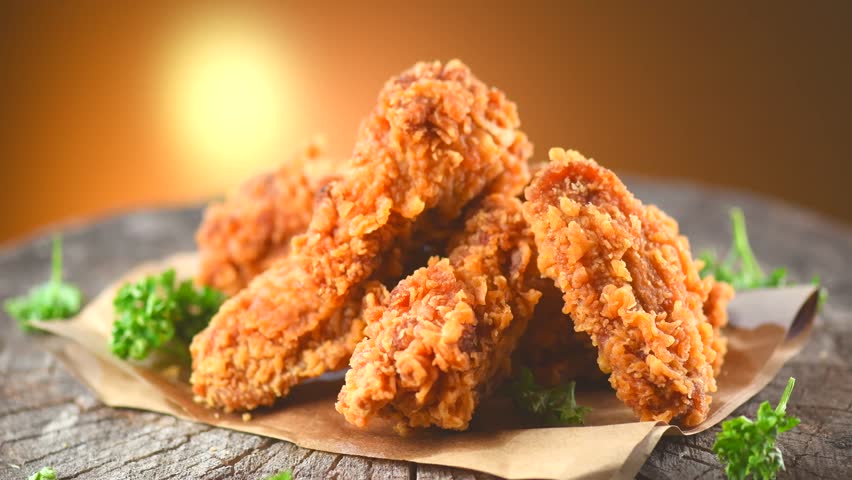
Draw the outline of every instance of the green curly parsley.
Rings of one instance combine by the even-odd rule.
[[[62,241],[61,235],[55,235],[53,239],[52,252],[52,268],[50,280],[33,288],[24,296],[8,299],[4,304],[5,309],[10,316],[15,318],[20,328],[27,332],[39,331],[29,322],[33,320],[49,320],[70,318],[80,311],[82,300],[82,294],[78,288],[62,280],[63,272]]]
[[[699,257],[704,264],[700,272],[702,278],[711,275],[717,280],[731,284],[737,290],[779,287],[787,285],[787,270],[783,268],[776,268],[767,275],[760,267],[749,242],[744,215],[741,209],[733,208],[730,212],[730,216],[732,228],[732,244],[725,259],[720,261],[714,252],[704,252]],[[819,294],[820,307],[826,301],[828,294],[826,288],[821,288]],[[819,286],[821,281],[816,275],[812,280],[813,284]]]
[[[113,325],[110,346],[112,353],[123,359],[131,358],[135,360],[145,359],[154,349],[166,350],[188,359],[187,348],[194,335],[206,327],[212,317],[218,310],[225,298],[223,293],[206,286],[196,289],[190,279],[177,284],[175,270],[169,269],[161,274],[149,276],[138,282],[125,284],[118,292],[113,302],[116,317]]]
[[[28,477],[28,480],[56,480],[57,476],[56,477],[56,473],[53,468],[47,467],[43,467],[42,469]]]
[[[773,409],[767,400],[759,406],[756,420],[752,421],[744,416],[726,421],[722,425],[722,431],[718,434],[713,450],[725,465],[725,473],[731,480],[744,480],[750,476],[754,479],[767,480],[775,478],[778,471],[784,469],[784,465],[782,453],[775,443],[779,434],[790,430],[801,422],[798,418],[785,415],[786,407],[796,380],[791,377],[777,407]]]
[[[521,368],[511,388],[512,397],[517,407],[541,420],[545,424],[553,426],[566,425],[583,425],[584,415],[592,410],[587,407],[577,405],[575,397],[575,382],[570,382],[566,384],[549,388],[536,384],[533,374],[529,368]]]

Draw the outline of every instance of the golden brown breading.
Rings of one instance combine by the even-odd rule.
[[[576,330],[589,334],[599,351],[599,364],[604,371],[611,372],[610,381],[618,396],[642,419],[677,423],[687,426],[696,425],[706,418],[711,400],[710,394],[717,389],[712,367],[716,357],[713,326],[708,322],[703,310],[712,282],[701,280],[690,252],[687,239],[679,234],[676,222],[654,206],[645,206],[633,196],[613,173],[575,152],[551,149],[551,163],[536,175],[526,194],[524,215],[535,234],[539,269],[563,291],[566,312],[573,318]]]
[[[714,374],[718,376],[721,370],[727,350],[727,338],[723,335],[721,330],[728,324],[727,304],[735,297],[735,292],[732,286],[726,283],[711,279],[712,283],[707,299],[705,300],[703,309],[709,323],[713,326],[714,332],[712,347],[716,353],[716,357],[713,361]]]
[[[330,179],[333,163],[319,159],[324,148],[320,139],[311,142],[294,158],[281,165],[277,170],[261,174],[245,182],[223,202],[212,203],[205,211],[204,219],[197,232],[196,237],[200,255],[200,269],[196,279],[199,283],[217,288],[232,296],[246,286],[250,280],[267,268],[272,262],[284,256],[289,249],[290,240],[307,229],[312,214],[315,192]]]
[[[336,408],[351,423],[361,427],[378,414],[396,419],[400,430],[434,425],[446,429],[463,430],[467,428],[477,404],[503,374],[510,373],[510,356],[532,313],[541,293],[528,286],[527,268],[532,258],[532,237],[522,216],[520,200],[510,196],[495,194],[486,197],[469,214],[462,233],[451,241],[451,252],[448,259],[433,258],[428,266],[418,270],[395,286],[386,304],[379,304],[365,312],[368,324],[364,339],[356,346]]]
[[[418,245],[411,233],[420,231],[416,221],[426,217],[431,224],[451,222],[471,199],[488,190],[519,192],[528,179],[526,164],[532,148],[521,131],[515,107],[502,93],[481,83],[459,60],[446,63],[421,63],[388,82],[380,94],[378,104],[361,126],[356,146],[342,178],[332,183],[317,204],[308,231],[293,239],[291,252],[253,280],[247,288],[225,303],[208,328],[195,337],[191,349],[193,357],[192,388],[202,402],[227,409],[249,409],[270,404],[287,393],[295,383],[345,365],[361,332],[357,309],[367,281],[376,278],[384,271],[396,272],[398,268],[385,268],[390,261],[404,266],[408,250]]]

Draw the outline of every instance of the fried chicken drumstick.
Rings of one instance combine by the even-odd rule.
[[[449,259],[432,258],[428,267],[419,269],[394,288],[386,305],[378,305],[364,312],[368,323],[364,338],[356,347],[336,407],[350,423],[364,427],[372,416],[380,415],[397,419],[397,430],[434,425],[446,429],[465,430],[481,397],[488,392],[500,377],[510,371],[510,355],[532,314],[541,292],[528,287],[528,268],[533,257],[532,237],[522,216],[520,200],[510,196],[496,194],[487,197],[469,214],[462,232],[451,240]]]
[[[551,149],[551,163],[537,174],[527,190],[523,212],[535,236],[540,272],[552,279],[564,295],[564,312],[572,316],[577,331],[587,333],[598,350],[598,364],[603,371],[610,373],[610,382],[618,397],[642,419],[677,423],[687,426],[696,425],[706,418],[711,400],[710,394],[716,390],[713,367],[717,360],[714,329],[704,313],[713,281],[700,279],[696,265],[691,256],[687,239],[679,234],[676,222],[654,206],[642,205],[612,172],[574,152]]]
[[[330,180],[333,162],[321,160],[323,148],[321,140],[311,141],[295,158],[284,163],[276,170],[259,175],[246,181],[223,202],[213,203],[206,209],[203,220],[196,235],[200,256],[200,268],[197,278],[198,283],[219,289],[231,296],[246,286],[250,280],[288,252],[291,238],[306,231],[311,218],[315,194],[319,188]]]
[[[519,192],[528,179],[526,162],[532,147],[520,130],[516,108],[502,93],[481,83],[459,60],[446,63],[421,63],[388,82],[380,93],[377,106],[363,122],[353,154],[341,179],[330,184],[317,204],[307,232],[294,238],[290,253],[252,281],[249,286],[225,303],[209,325],[192,343],[193,371],[191,380],[197,400],[228,410],[243,410],[271,404],[301,381],[344,366],[364,332],[360,309],[381,302],[384,292],[379,283],[390,262],[399,263],[416,243],[410,240],[422,218],[437,226],[456,218],[471,199],[486,191]]]

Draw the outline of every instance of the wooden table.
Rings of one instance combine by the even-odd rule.
[[[0,479],[22,479],[42,466],[54,466],[62,478],[128,479],[139,478],[260,479],[279,470],[292,469],[297,479],[410,479],[493,478],[487,475],[440,467],[345,456],[301,449],[289,443],[182,421],[158,414],[105,407],[36,344],[51,339],[23,335],[4,313],[0,324]],[[727,210],[735,204],[744,208],[752,242],[765,265],[787,265],[793,280],[805,281],[818,272],[830,291],[830,298],[804,351],[787,364],[772,384],[735,413],[752,415],[762,399],[777,401],[788,376],[796,376],[797,385],[789,411],[802,419],[802,424],[782,439],[788,471],[782,477],[809,478],[852,478],[852,253],[852,229],[780,203],[734,192],[637,180],[629,182],[639,197],[658,204],[679,220],[683,231],[690,236],[695,252],[708,247],[724,251],[730,239]],[[89,298],[135,264],[193,248],[193,233],[200,219],[200,208],[142,211],[65,228],[66,273]],[[663,439],[640,473],[642,479],[722,478],[722,470],[710,449],[719,427],[688,439]],[[0,299],[14,295],[47,278],[49,266],[49,237],[48,233],[0,250]]]

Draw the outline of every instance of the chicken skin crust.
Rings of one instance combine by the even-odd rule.
[[[245,410],[271,404],[301,381],[344,366],[363,333],[362,307],[381,302],[383,290],[378,283],[387,272],[399,273],[397,268],[389,268],[387,263],[404,264],[408,250],[415,248],[420,218],[438,227],[455,219],[469,201],[485,191],[519,192],[528,180],[527,162],[532,146],[520,130],[516,107],[499,91],[482,84],[460,61],[419,63],[385,85],[373,111],[362,123],[354,151],[340,180],[332,182],[317,202],[307,232],[294,238],[290,252],[224,304],[207,329],[196,336],[192,344],[193,370],[191,381],[198,401],[228,410]]]
[[[570,316],[561,312],[564,304],[553,284],[549,279],[542,279],[550,283],[533,285],[542,292],[542,297],[536,307],[534,315],[514,355],[514,363],[531,368],[537,382],[549,386],[561,385],[569,381],[576,381],[583,384],[593,384],[605,381],[606,375],[597,368],[597,352],[588,335],[574,330],[574,323]],[[728,283],[713,281],[711,290],[704,304],[704,312],[714,331],[712,348],[717,352],[713,365],[715,377],[719,375],[727,349],[727,340],[721,330],[728,322],[727,305],[734,295],[734,290]]]
[[[525,193],[524,215],[535,235],[539,270],[563,292],[564,311],[573,318],[576,331],[587,333],[598,350],[598,364],[604,372],[610,373],[610,383],[619,398],[642,419],[695,426],[706,418],[711,400],[710,393],[717,391],[713,368],[718,353],[713,349],[715,332],[703,311],[714,281],[700,278],[686,238],[679,234],[676,222],[656,207],[644,205],[631,194],[615,174],[576,152],[552,148],[550,164],[537,173]]]
[[[330,180],[334,162],[322,159],[324,144],[319,138],[307,144],[298,155],[284,163],[276,170],[264,173],[246,181],[223,202],[211,203],[206,210],[196,236],[200,257],[200,268],[196,279],[198,283],[216,288],[230,296],[235,294],[276,260],[287,254],[291,238],[306,231],[311,219],[316,191]]]
[[[427,267],[419,269],[394,288],[387,303],[369,309],[364,313],[368,323],[364,338],[356,347],[336,407],[350,423],[363,428],[373,416],[379,415],[397,420],[397,430],[403,433],[414,427],[436,426],[445,429],[466,430],[479,401],[511,367],[511,354],[525,329],[541,293],[528,286],[528,268],[533,260],[532,237],[521,213],[521,201],[511,196],[496,194],[484,198],[468,215],[463,232],[451,239],[451,252],[448,259],[433,258]]]
[[[704,312],[709,323],[713,326],[714,332],[713,341],[711,346],[716,353],[715,359],[712,361],[715,376],[718,376],[721,370],[727,350],[727,339],[721,330],[727,325],[728,321],[727,305],[735,297],[735,291],[732,286],[725,282],[717,281],[711,277],[704,280],[709,280],[711,284],[710,292],[704,304]]]

